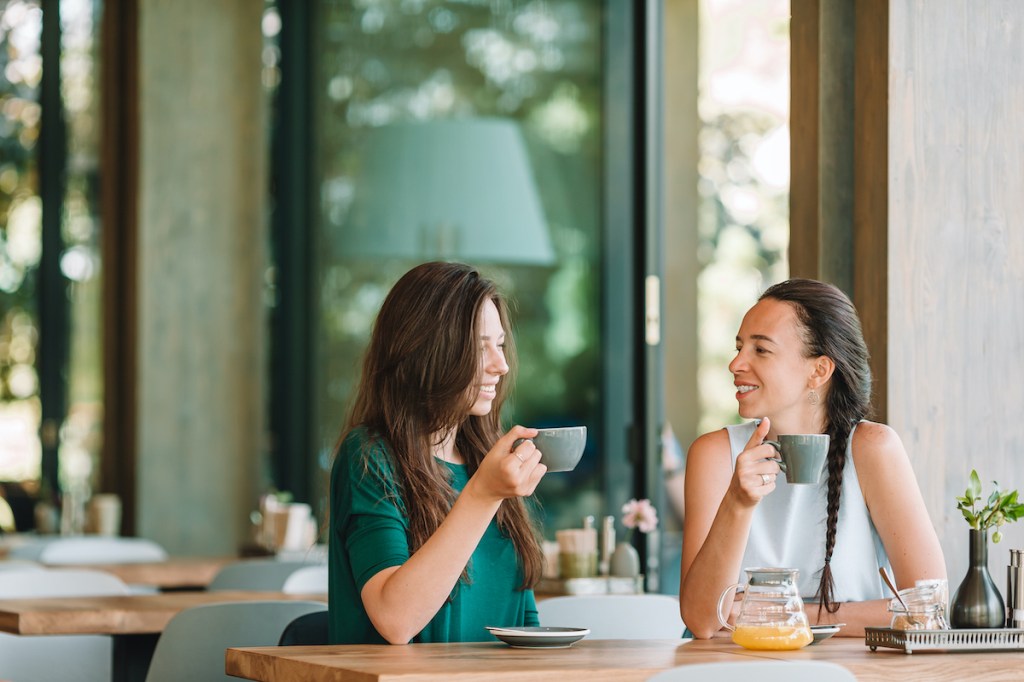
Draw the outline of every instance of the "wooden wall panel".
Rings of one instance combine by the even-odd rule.
[[[955,507],[954,496],[963,491],[972,466],[986,482],[995,479],[1005,486],[1024,488],[1024,381],[1024,181],[1024,138],[1020,130],[1024,106],[1024,79],[1018,66],[1024,61],[1024,3],[1007,0],[890,0],[888,319],[889,375],[887,385],[890,421],[905,441],[943,545],[953,590],[967,569],[967,527]],[[1019,523],[1008,527],[1004,544],[991,546],[990,567],[1002,590],[1009,547],[1024,548],[1024,530]]]

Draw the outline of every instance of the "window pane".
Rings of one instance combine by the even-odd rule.
[[[100,448],[102,444],[103,369],[102,365],[100,249],[98,208],[99,204],[99,31],[101,10],[99,0],[62,0],[60,4],[62,37],[61,88],[67,135],[67,166],[62,235],[65,248],[60,261],[61,273],[67,282],[70,307],[68,389],[68,414],[60,433],[59,467],[62,490],[75,494],[77,500],[85,501],[98,484]]]
[[[789,0],[752,0],[740,4],[729,0],[702,0],[700,96],[699,103],[701,122],[699,178],[702,201],[700,209],[699,341],[699,393],[702,405],[700,432],[707,432],[738,420],[732,377],[726,369],[734,353],[736,335],[742,316],[765,287],[787,277],[789,170]]]
[[[38,332],[36,301],[36,274],[41,254],[41,201],[38,187],[36,150],[40,127],[39,86],[42,71],[40,45],[42,14],[38,2],[21,0],[0,0],[0,480],[39,480],[41,471],[39,382],[36,367]]]
[[[588,450],[575,473],[547,476],[539,492],[547,514],[548,536],[555,527],[578,526],[583,515],[600,513],[600,355],[599,320],[602,87],[602,4],[586,0],[515,2],[406,1],[373,3],[326,1],[319,4],[315,98],[319,222],[317,237],[319,287],[314,438],[320,447],[317,485],[322,500],[333,450],[358,373],[374,316],[392,283],[415,263],[437,257],[464,260],[480,266],[516,304],[512,317],[521,364],[513,404],[505,416],[530,426],[584,424],[590,427]]]

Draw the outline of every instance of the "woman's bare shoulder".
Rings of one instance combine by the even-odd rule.
[[[692,457],[702,458],[711,457],[717,457],[723,453],[730,453],[730,441],[728,431],[724,428],[700,435],[690,446],[687,457],[687,462]]]
[[[710,451],[718,451],[729,448],[729,432],[723,428],[714,431],[710,431],[697,437],[690,445],[690,453]]]
[[[893,428],[883,423],[863,421],[857,425],[853,435],[853,443],[854,451],[858,456],[865,452],[868,456],[875,455],[891,455],[894,451],[903,452],[903,445],[899,436]]]
[[[858,425],[853,435],[852,444],[853,459],[863,488],[873,486],[875,481],[890,478],[898,480],[906,476],[913,476],[908,455],[900,438],[894,429],[886,424],[864,421]]]

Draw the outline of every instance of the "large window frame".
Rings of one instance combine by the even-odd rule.
[[[618,515],[618,510],[629,497],[649,497],[660,501],[660,434],[662,418],[662,360],[660,343],[645,342],[644,316],[649,303],[659,307],[659,300],[647,301],[646,277],[661,275],[660,40],[661,0],[641,3],[606,1],[605,110],[601,253],[602,415],[601,452],[607,453],[601,466],[606,513]],[[271,242],[273,246],[275,305],[270,317],[270,421],[271,467],[277,488],[290,491],[297,500],[310,501],[316,470],[309,418],[314,412],[310,359],[313,355],[313,255],[310,251],[313,201],[311,131],[314,124],[311,108],[313,57],[310,53],[312,13],[305,3],[280,2],[281,81],[273,107]],[[657,586],[657,561],[647,566],[644,543],[638,535],[636,540],[653,584]]]

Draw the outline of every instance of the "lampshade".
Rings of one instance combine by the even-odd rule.
[[[339,244],[344,258],[404,258],[416,260],[445,259],[474,263],[549,264],[555,260],[553,250],[522,136],[517,123],[508,119],[442,119],[438,120],[387,125],[371,130],[366,140],[352,205]]]

